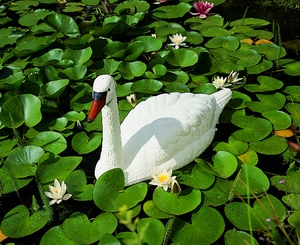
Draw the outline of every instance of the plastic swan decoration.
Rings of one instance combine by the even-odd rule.
[[[114,168],[121,168],[124,173],[126,186],[149,179],[156,173],[160,171],[178,169],[190,163],[204,151],[211,143],[215,134],[216,126],[219,117],[223,109],[230,99],[232,94],[231,89],[223,89],[211,95],[184,93],[179,93],[163,94],[151,97],[145,101],[138,104],[128,115],[120,126],[117,100],[114,79],[109,75],[100,75],[95,79],[93,87],[93,100],[91,109],[87,121],[91,123],[102,109],[103,139],[101,156],[95,168],[95,175],[97,179],[105,172]]]

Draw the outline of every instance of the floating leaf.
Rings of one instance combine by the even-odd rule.
[[[289,128],[291,125],[291,117],[286,113],[282,111],[279,111],[276,110],[272,111],[267,111],[262,113],[262,116],[266,118],[272,123],[275,130],[283,130]]]
[[[286,89],[285,87],[284,92],[290,94],[287,96],[287,100],[289,100],[293,102],[300,102],[300,87],[298,86],[286,86]]]
[[[135,39],[135,40],[144,42],[143,43],[145,48],[144,49],[145,52],[151,52],[160,50],[162,46],[162,41],[158,39],[151,36],[140,36]]]
[[[283,87],[284,83],[279,80],[272,77],[266,76],[259,76],[257,79],[259,83],[259,85],[257,84],[246,84],[245,83],[244,88],[250,92],[265,92],[277,90]]]
[[[160,221],[156,219],[152,218],[142,218],[137,224],[137,229],[138,233],[142,239],[145,243],[151,245],[162,244],[164,237],[165,233],[165,229],[163,223]]]
[[[139,61],[128,62],[122,61],[119,66],[119,70],[123,78],[129,80],[133,79],[134,77],[138,77],[143,75],[147,68],[147,67],[143,62]]]
[[[235,157],[230,153],[226,151],[218,151],[213,157],[213,165],[209,164],[210,163],[204,162],[207,164],[203,164],[202,168],[206,171],[212,174],[222,178],[227,178],[231,176],[236,170],[238,165],[238,163]]]
[[[45,9],[38,9],[32,12],[28,12],[20,16],[19,21],[18,19],[19,24],[23,25],[24,26],[29,26],[36,25],[39,21],[43,19],[50,14],[53,14],[53,12],[51,12]]]
[[[62,58],[64,59],[68,59],[73,61],[75,65],[81,65],[85,63],[90,60],[92,54],[92,50],[91,47],[88,47],[84,49],[80,49],[74,50],[76,49],[67,48]]]
[[[235,51],[239,46],[239,41],[236,37],[232,36],[220,36],[210,39],[205,45],[205,47],[210,48],[223,48],[226,50],[231,51]]]
[[[252,49],[240,49],[238,50],[233,52],[229,54],[231,56],[239,59],[237,62],[238,65],[241,65],[245,67],[245,68],[253,66],[258,64],[261,59],[261,55],[256,51]]]
[[[225,36],[231,36],[231,35],[230,31],[227,30],[221,27],[213,26],[208,26],[203,28],[202,28],[200,32],[202,36],[206,37],[210,37]]]
[[[58,80],[49,82],[40,88],[40,96],[49,98],[56,99],[63,93],[69,83],[69,80],[67,79],[60,79],[62,80]]]
[[[271,22],[262,19],[254,18],[242,18],[244,19],[240,19],[230,22],[230,26],[246,26],[259,27],[267,25],[271,24],[269,23]]]
[[[284,65],[285,70],[284,71],[287,75],[294,76],[299,76],[300,74],[300,63],[299,61],[295,61],[295,62]]]
[[[164,219],[173,217],[173,215],[171,214],[166,213],[157,208],[152,200],[148,200],[150,201],[145,202],[143,206],[143,209],[146,214],[151,217],[159,219]]]
[[[250,143],[249,147],[255,151],[262,154],[271,155],[277,155],[285,151],[288,145],[286,140],[284,138],[275,136],[272,136],[260,142],[254,142]]]
[[[177,218],[174,219],[174,222],[171,235],[171,239],[174,243],[194,245],[203,245],[212,244],[223,234],[225,227],[225,223],[221,215],[216,209],[203,205],[198,211],[192,214],[192,224],[183,221]]]
[[[272,68],[273,66],[273,62],[269,61],[270,60],[263,59],[261,62],[256,65],[250,67],[246,67],[248,73],[251,74],[259,74]]]
[[[41,106],[41,103],[38,97],[30,94],[25,94],[23,95],[19,95],[13,96],[9,98],[3,103],[0,118],[3,124],[7,127],[12,128],[16,128],[20,126],[24,123],[29,127],[33,127],[41,121],[42,117],[40,110]]]
[[[228,245],[244,244],[259,245],[259,244],[256,239],[249,234],[245,232],[241,231],[233,230],[228,230],[225,234],[224,241],[225,239],[225,244]]]
[[[172,5],[159,7],[154,9],[153,11],[153,15],[158,18],[166,19],[173,18],[178,18],[183,16],[190,10],[191,6],[191,5],[187,3],[182,2],[177,5]]]
[[[68,193],[71,193],[73,199],[83,201],[92,200],[93,198],[93,191],[94,185],[90,184],[87,184],[87,180],[84,171],[80,170],[75,170],[69,174],[66,180],[66,184],[68,189]]]
[[[185,67],[191,66],[197,63],[198,59],[198,57],[197,53],[191,50],[181,49],[173,49],[169,54],[167,57],[167,62],[172,65],[174,66],[178,66]]]
[[[54,245],[52,244],[61,245],[81,245],[67,236],[66,235],[63,231],[62,228],[62,226],[56,226],[51,228],[47,231],[46,232],[41,239],[40,244],[41,245]]]
[[[72,147],[77,153],[82,154],[86,154],[91,152],[95,150],[99,147],[101,143],[102,135],[100,132],[95,132],[91,135],[89,136],[85,133],[87,132],[82,131],[74,135],[74,136],[71,143],[72,145]]]
[[[259,159],[258,160],[258,156],[257,154],[254,150],[250,149],[248,149],[248,151],[243,154],[242,154],[236,157],[243,162],[243,164],[251,165],[255,165],[257,164]]]
[[[177,195],[171,192],[164,191],[163,188],[159,188],[154,191],[153,197],[153,201],[155,205],[156,206],[161,210],[164,212],[171,214],[180,215],[186,213],[187,213],[193,210],[200,204],[201,200],[201,194],[199,190],[191,189],[193,188],[188,188],[182,191],[180,195]]]
[[[285,104],[286,100],[285,96],[280,93],[277,92],[273,94],[256,94],[257,98],[261,101],[260,102],[256,101],[253,101],[247,102],[247,106],[250,110],[263,113],[264,112],[276,110],[280,110]]]
[[[274,131],[274,135],[282,137],[287,138],[294,136],[296,134],[290,129],[286,129],[284,130],[276,130]]]
[[[277,46],[276,44],[271,43],[265,43],[267,44],[262,44],[254,46],[253,49],[255,50],[259,53],[265,55],[267,59],[272,60],[280,59],[286,55],[286,52],[284,48],[282,47]]]
[[[69,16],[61,14],[56,14],[53,14],[46,16],[45,20],[49,25],[53,27],[58,31],[70,37],[74,37],[72,38],[79,36],[80,34],[78,27],[74,19],[73,19]]]
[[[3,233],[11,238],[20,238],[34,233],[42,228],[46,225],[49,220],[50,216],[50,212],[43,210],[36,210],[30,217],[29,211],[25,205],[19,205],[14,208],[7,213],[3,218],[1,224],[1,229]]]
[[[118,223],[116,217],[111,213],[105,213],[101,214],[94,218],[92,223],[85,214],[79,212],[75,212],[68,218],[63,222],[62,227],[63,232],[69,237],[77,242],[81,244],[90,244],[94,243],[99,240],[106,233],[111,234],[116,228]]]
[[[179,92],[183,93],[186,92],[190,92],[190,90],[187,85],[184,84],[179,82],[172,82],[174,83],[167,84],[165,88],[164,87],[164,91],[165,91],[169,93],[174,92]]]
[[[144,79],[137,81],[131,86],[131,90],[134,92],[142,93],[153,94],[157,93],[163,86],[163,85],[160,81],[152,79]]]
[[[268,120],[260,118],[249,116],[238,116],[232,118],[232,123],[237,126],[243,128],[243,129],[238,130],[233,133],[232,136],[239,140],[250,142],[261,140],[265,138],[267,136],[272,132],[272,126],[270,122]]]
[[[253,193],[257,195],[261,193],[265,193],[269,188],[270,187],[270,183],[268,178],[264,173],[263,171],[256,167],[252,165],[241,165],[241,170],[240,174],[236,176],[235,182],[237,182],[233,184],[233,190],[236,196],[238,196],[247,197]]]
[[[85,75],[87,71],[87,67],[83,65],[74,65],[73,67],[69,67],[61,71],[61,73],[65,75],[68,78],[72,80],[78,80],[82,79]]]
[[[271,181],[274,186],[278,189],[285,192],[289,193],[300,194],[300,184],[298,180],[299,179],[299,175],[298,173],[292,176],[274,176],[270,178]]]
[[[101,209],[105,211],[111,212],[115,212],[119,211],[119,208],[126,204],[128,209],[132,208],[145,198],[147,191],[147,184],[143,182],[133,185],[129,187],[124,190],[124,184],[125,180],[123,171],[120,169],[113,169],[106,172],[100,176],[95,185],[94,190],[93,196],[95,204]]]
[[[228,143],[223,142],[219,142],[214,148],[215,151],[226,151],[236,156],[240,155],[246,152],[248,148],[248,144],[246,142],[239,140],[235,139],[234,137],[230,136],[228,140]]]

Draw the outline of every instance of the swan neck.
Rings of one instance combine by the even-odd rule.
[[[123,159],[121,136],[120,123],[118,107],[117,100],[115,97],[108,105],[104,106],[102,110],[103,140],[102,145],[101,160],[102,164],[109,165],[107,169],[118,168],[122,168],[124,160]]]

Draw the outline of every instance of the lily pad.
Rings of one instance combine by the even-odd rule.
[[[287,96],[287,100],[295,102],[300,102],[300,87],[298,86],[287,86],[284,90],[284,92],[290,94]]]
[[[257,79],[259,83],[259,85],[257,84],[246,84],[245,83],[244,88],[250,92],[254,93],[257,92],[267,92],[277,90],[283,87],[284,83],[281,81],[272,77],[266,76],[259,76]]]
[[[93,196],[95,204],[101,209],[108,212],[116,212],[124,205],[126,205],[128,209],[132,208],[145,198],[147,191],[147,184],[143,182],[133,185],[124,189],[124,180],[125,182],[124,174],[122,170],[117,168],[118,169],[113,169],[106,172],[100,176],[95,185],[94,190]]]
[[[295,61],[295,62],[284,65],[285,70],[284,71],[287,75],[294,76],[299,76],[300,74],[300,63],[299,61]]]
[[[239,41],[236,37],[232,36],[220,36],[210,39],[205,45],[205,47],[210,48],[224,48],[225,50],[232,51],[236,51],[239,46]]]
[[[193,210],[200,204],[201,200],[201,194],[199,190],[191,189],[193,188],[188,188],[182,191],[180,195],[177,195],[171,192],[164,191],[163,188],[159,188],[154,191],[153,197],[153,201],[155,205],[156,206],[161,210],[164,212],[171,214],[180,215],[186,213],[187,213]]]
[[[18,95],[11,97],[4,102],[2,106],[0,117],[2,123],[7,127],[12,128],[16,128],[20,126],[24,123],[29,127],[32,127],[39,123],[42,118],[41,111],[40,112],[41,104],[40,99],[31,94],[25,94],[23,95]]]
[[[155,17],[164,19],[177,18],[184,16],[191,8],[191,5],[187,3],[181,2],[180,4],[174,5],[164,6],[156,8],[153,10],[153,14]]]
[[[92,200],[93,198],[93,191],[94,185],[92,184],[87,184],[87,180],[84,171],[80,170],[75,170],[69,174],[65,182],[67,186],[68,192],[72,194],[72,198],[76,200],[83,201]]]
[[[88,136],[86,133],[86,132],[83,131],[78,133],[72,138],[72,143],[71,141],[72,147],[73,149],[80,154],[86,154],[91,152],[95,150],[100,146],[102,137],[102,133],[98,132],[94,132],[92,135]]]
[[[191,66],[197,63],[198,59],[198,57],[197,53],[191,50],[181,49],[173,49],[169,54],[167,57],[167,61],[170,65],[177,66],[186,67]]]
[[[262,113],[264,112],[276,110],[280,110],[285,104],[286,100],[285,96],[278,92],[271,94],[256,94],[257,98],[261,101],[260,102],[256,101],[251,101],[246,103],[248,108],[253,111]]]
[[[283,152],[287,149],[288,145],[287,142],[284,138],[275,136],[272,136],[262,141],[249,143],[251,144],[248,146],[253,150],[259,153],[267,155],[277,155]]]
[[[272,126],[270,122],[268,120],[260,118],[249,116],[237,116],[232,118],[232,123],[237,126],[243,128],[243,129],[238,130],[233,133],[232,136],[239,140],[250,142],[262,140],[272,132]]]
[[[226,245],[229,245],[244,244],[242,243],[254,245],[259,245],[259,244],[256,239],[249,234],[245,232],[241,231],[233,230],[228,230],[225,234],[224,240]]]
[[[262,59],[262,61],[256,65],[250,67],[246,67],[247,72],[250,74],[259,74],[272,68],[273,66],[273,62],[270,61],[265,59]]]
[[[141,79],[143,80],[139,80],[132,84],[131,89],[133,92],[151,94],[156,94],[163,86],[163,85],[159,80],[151,79]]]
[[[171,214],[166,213],[162,211],[158,208],[155,205],[153,201],[154,200],[150,200],[146,202],[145,202],[143,206],[143,209],[146,214],[151,217],[159,219],[164,219],[173,217],[173,215]]]
[[[276,110],[272,111],[267,111],[262,113],[262,115],[266,118],[273,124],[274,130],[283,130],[289,128],[291,125],[291,121],[292,123],[291,117],[286,113],[282,111],[279,111]]]
[[[277,46],[276,44],[270,43],[265,43],[267,44],[262,44],[254,46],[253,49],[255,50],[259,53],[265,55],[267,59],[272,60],[280,59],[286,55],[286,52],[284,48],[282,47]]]
[[[143,62],[139,61],[128,62],[122,61],[124,62],[121,62],[118,68],[123,78],[129,80],[133,79],[134,77],[138,77],[143,75],[147,68],[147,67]]]
[[[51,228],[47,231],[46,232],[41,239],[40,244],[41,245],[54,245],[52,244],[61,245],[80,245],[80,243],[78,243],[72,239],[67,236],[66,235],[63,231],[62,228],[62,226],[56,226]]]
[[[223,233],[225,228],[225,224],[224,220],[221,215],[216,209],[203,205],[199,210],[192,214],[192,222],[188,223],[183,221],[178,218],[175,218],[171,235],[171,240],[175,243],[181,244],[198,245],[202,245],[213,244]]]
[[[106,233],[112,233],[116,228],[118,223],[116,217],[111,213],[105,213],[101,214],[94,218],[92,223],[85,214],[78,212],[74,212],[70,217],[66,219],[62,225],[62,229],[65,234],[73,240],[81,244],[90,244],[94,243],[99,240]]]
[[[137,224],[137,229],[138,233],[142,239],[145,243],[151,245],[162,244],[164,238],[165,232],[165,228],[162,222],[156,219],[152,218],[142,218]]]
[[[19,205],[14,208],[7,213],[3,218],[1,224],[1,231],[6,235],[12,238],[20,238],[34,233],[42,228],[46,225],[49,220],[50,216],[50,212],[43,210],[38,210],[31,215],[30,215],[29,211],[25,205]]]
[[[230,136],[228,140],[228,143],[223,142],[219,142],[214,148],[215,151],[225,151],[230,153],[236,156],[240,155],[246,152],[248,148],[248,144],[246,142],[239,140],[235,139],[234,137]]]

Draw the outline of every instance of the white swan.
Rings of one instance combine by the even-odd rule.
[[[87,120],[91,123],[102,109],[103,139],[101,156],[95,168],[95,175],[97,179],[105,172],[114,168],[121,168],[125,174],[125,186],[149,179],[159,171],[179,169],[191,162],[203,152],[211,143],[215,134],[215,128],[220,114],[231,97],[232,93],[230,89],[223,89],[211,95],[184,93],[179,93],[163,94],[151,97],[145,101],[138,104],[127,116],[120,127],[118,108],[114,79],[109,75],[100,75],[95,79],[93,87],[93,103]]]

